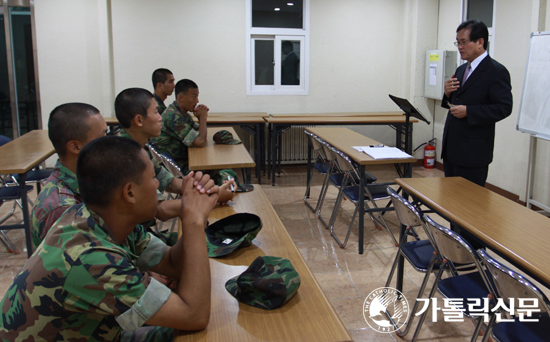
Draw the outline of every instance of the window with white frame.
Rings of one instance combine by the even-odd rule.
[[[247,95],[308,95],[309,87],[309,0],[247,0]]]
[[[494,24],[493,26],[495,11],[494,0],[463,0],[464,17],[464,21],[473,19],[480,20],[487,26],[489,35],[488,47],[487,51],[489,55],[493,56],[493,48],[492,43],[494,39]]]

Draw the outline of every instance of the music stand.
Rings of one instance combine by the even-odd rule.
[[[406,153],[412,154],[412,135],[410,131],[410,123],[409,121],[411,116],[416,118],[429,124],[431,123],[406,99],[400,98],[389,94],[389,96],[397,105],[403,111],[406,116],[405,135],[406,139],[405,144],[405,149]]]

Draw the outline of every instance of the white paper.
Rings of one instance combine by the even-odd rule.
[[[387,146],[381,147],[357,146],[351,146],[356,150],[367,154],[374,159],[400,159],[413,158],[412,156],[406,153],[395,147],[391,147]]]
[[[435,86],[437,83],[437,64],[433,63],[430,64],[429,77],[429,85],[431,86]]]

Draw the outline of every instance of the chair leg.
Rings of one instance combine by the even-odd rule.
[[[310,184],[314,174],[315,174],[314,169],[312,166],[312,170],[309,179],[307,183],[306,190],[304,197],[304,201],[306,205],[312,212],[316,213],[317,210],[319,205],[321,196],[323,191],[326,178],[325,176],[325,179],[321,188],[321,191],[319,195],[319,199],[317,201],[315,208],[314,208],[309,204],[308,199],[309,197],[310,199],[310,192],[311,188]]]
[[[334,232],[334,224],[332,225],[330,230],[331,234],[341,248],[344,248],[346,245],[350,235],[351,231],[356,215],[358,211],[359,206],[357,204],[352,217],[344,242],[341,242],[336,236]]]
[[[5,231],[0,230],[0,234],[2,237],[0,239],[5,246],[8,252],[16,254],[20,254],[20,253],[12,242],[4,232]]]
[[[391,231],[386,221],[383,216],[380,212],[377,212],[378,218],[377,218],[372,214],[374,213],[369,212],[369,215],[371,219],[374,223],[375,225],[379,224],[383,226],[391,237],[394,242],[395,246],[398,246],[398,243],[394,235]],[[376,201],[372,201],[374,208],[378,209],[378,207],[375,202]],[[366,210],[370,208],[367,201],[365,201],[365,206],[367,207]]]
[[[424,294],[424,291],[426,287],[431,273],[435,264],[436,265],[437,255],[435,251],[432,257],[419,291],[417,298],[422,298]],[[417,311],[419,303],[418,299],[417,299],[411,311],[410,310],[410,315],[408,320],[407,325],[404,331],[397,330],[397,336],[403,337],[407,335],[413,323],[416,311]],[[430,298],[432,297],[427,297]]]
[[[324,200],[328,191],[329,180],[330,172],[327,172],[322,186],[321,191],[318,202],[315,209],[315,212],[318,218],[320,218],[322,206],[324,202]]]
[[[430,308],[431,304],[431,300],[430,300],[425,311],[422,315],[419,322],[414,334],[411,342],[415,342],[417,339],[421,328],[426,318]],[[434,295],[437,288],[439,282],[446,267],[446,262],[443,262],[437,275],[432,288],[428,297],[428,298],[432,298]]]

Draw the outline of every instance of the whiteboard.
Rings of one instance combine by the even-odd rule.
[[[532,134],[539,138],[550,140],[550,32],[539,32],[531,34],[529,53],[519,113],[518,117],[517,130],[523,132]]]

